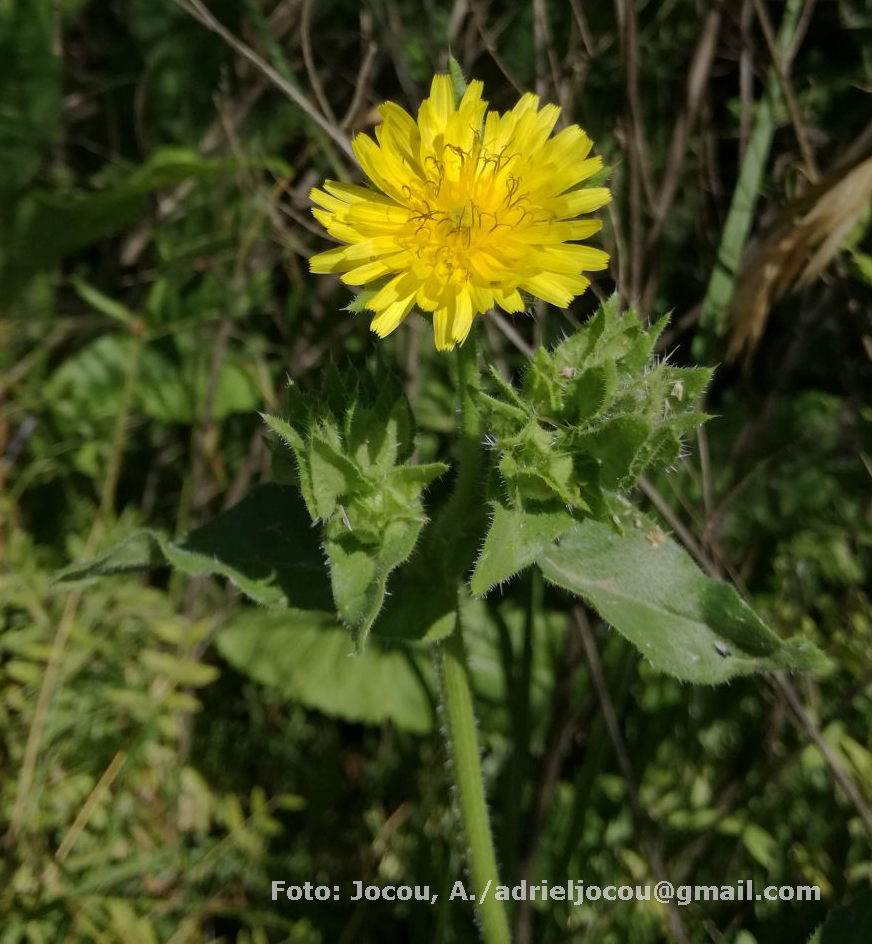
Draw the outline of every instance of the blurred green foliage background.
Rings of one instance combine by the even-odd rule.
[[[804,941],[831,910],[870,884],[872,671],[872,240],[870,236],[872,10],[864,0],[674,0],[666,2],[364,0],[0,0],[0,944],[74,942],[474,942],[471,906],[447,898],[463,870],[428,662],[416,650],[374,650],[354,661],[348,636],[331,625],[289,629],[283,613],[257,610],[222,582],[159,570],[70,587],[52,582],[54,573],[147,525],[180,537],[270,478],[271,455],[257,410],[281,412],[287,376],[312,392],[331,360],[376,370],[399,364],[430,451],[444,451],[455,418],[447,358],[434,352],[430,327],[418,317],[378,344],[337,280],[310,277],[306,257],[327,244],[308,213],[308,189],[326,176],[359,181],[342,141],[374,124],[374,106],[388,97],[414,109],[450,49],[498,109],[533,89],[586,128],[614,171],[603,239],[613,266],[567,313],[543,306],[510,320],[486,318],[481,334],[491,359],[513,376],[533,345],[555,343],[613,291],[647,317],[675,312],[659,351],[677,363],[720,364],[706,407],[715,415],[672,472],[643,482],[639,498],[710,573],[731,580],[783,636],[805,631],[833,660],[825,678],[745,679],[717,688],[691,688],[656,674],[616,635],[593,623],[582,647],[570,598],[529,575],[469,607],[470,639],[492,809],[505,881],[705,884],[819,884],[820,903],[727,902],[689,905],[525,903],[512,913],[516,942],[779,944]],[[429,885],[438,904],[347,901],[352,883]],[[271,902],[271,879],[342,886],[342,902]],[[528,618],[543,593],[546,617]]]

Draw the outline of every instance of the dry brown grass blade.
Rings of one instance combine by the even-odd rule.
[[[755,348],[764,330],[772,306],[788,292],[807,286],[824,272],[872,200],[872,155],[868,155],[852,167],[838,170],[822,180],[808,195],[784,213],[769,231],[751,245],[746,253],[728,313],[731,330],[727,359],[733,361],[743,354],[747,357]]]

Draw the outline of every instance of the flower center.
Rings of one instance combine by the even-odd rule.
[[[417,178],[404,188],[409,213],[399,241],[415,255],[415,265],[422,277],[434,275],[441,280],[468,281],[475,266],[475,256],[485,251],[490,255],[497,253],[509,263],[520,256],[521,248],[514,236],[518,228],[537,221],[532,211],[532,202],[520,176],[511,170],[518,163],[519,155],[493,152],[483,148],[477,136],[475,142],[468,151],[456,145],[442,145],[441,156],[428,155],[424,163],[425,179]]]
[[[472,207],[464,204],[452,208],[448,213],[448,217],[458,226],[462,226],[468,211],[472,214],[474,211]]]

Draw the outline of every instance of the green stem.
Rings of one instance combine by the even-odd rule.
[[[461,413],[458,470],[452,494],[437,523],[434,545],[445,575],[453,586],[469,565],[466,545],[471,523],[476,521],[480,505],[478,491],[481,466],[481,424],[476,399],[479,388],[479,374],[474,329],[463,345],[457,348],[457,382]]]
[[[476,397],[480,384],[475,334],[472,330],[465,343],[457,347],[458,389],[461,411],[461,433],[458,477],[455,486],[453,500],[459,506],[458,511],[462,513],[474,505],[481,464],[481,424]]]
[[[496,861],[482,776],[476,723],[459,614],[457,626],[453,633],[437,647],[437,661],[441,682],[440,691],[451,757],[453,778],[467,850],[468,865],[483,937],[485,944],[509,944],[510,938],[506,915],[502,903],[495,898],[498,881]]]
[[[440,692],[458,804],[467,850],[468,865],[484,944],[509,944],[510,938],[505,910],[495,896],[498,881],[496,861],[482,776],[476,721],[458,604],[456,627],[453,633],[436,647],[436,660],[440,678]],[[461,437],[458,475],[443,523],[445,536],[450,538],[453,531],[462,529],[475,509],[481,464],[480,421],[475,397],[479,380],[474,336],[458,349],[458,385],[461,408]]]

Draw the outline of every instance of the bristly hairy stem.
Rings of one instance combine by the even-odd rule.
[[[462,520],[475,505],[481,465],[481,423],[476,396],[480,386],[476,341],[474,329],[465,342],[457,348],[458,388],[461,412],[460,431],[461,435],[458,474],[452,499],[453,510]]]
[[[476,723],[460,620],[458,616],[457,628],[449,637],[437,646],[437,661],[440,677],[440,693],[451,758],[451,768],[467,851],[467,860],[484,944],[509,944],[510,940],[507,918],[502,903],[496,899],[497,867],[482,777]]]
[[[481,468],[481,422],[476,401],[480,383],[475,333],[473,329],[467,339],[456,351],[457,382],[460,407],[460,434],[457,476],[449,499],[435,525],[434,551],[438,556],[440,570],[453,587],[471,562],[465,558],[466,537],[479,505],[477,492]]]
[[[497,868],[481,769],[476,721],[458,605],[456,628],[453,633],[436,647],[436,661],[440,679],[440,694],[451,759],[451,768],[467,851],[467,858],[483,940],[487,944],[510,944],[509,930],[504,908],[496,898]],[[461,528],[475,506],[481,464],[480,421],[475,396],[479,382],[477,357],[473,333],[458,350],[458,385],[461,408],[459,470],[445,520],[450,535],[452,525]]]

